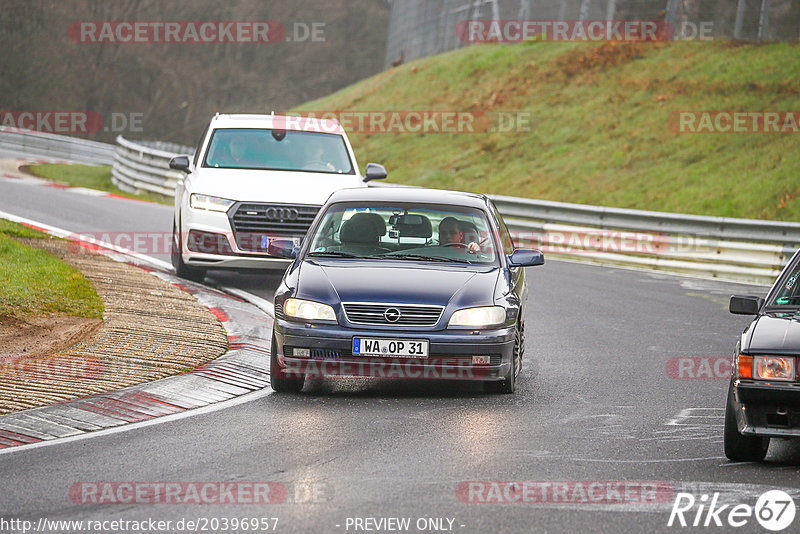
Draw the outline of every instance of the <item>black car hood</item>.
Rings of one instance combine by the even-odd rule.
[[[772,315],[765,315],[758,318],[750,335],[747,352],[760,353],[800,353],[800,321],[789,316],[785,317],[779,317]]]
[[[330,303],[341,302],[414,303],[446,306],[451,303],[460,307],[491,305],[500,268],[494,267],[447,266],[387,261],[383,263],[351,261],[315,261],[303,261],[298,278],[298,297]]]

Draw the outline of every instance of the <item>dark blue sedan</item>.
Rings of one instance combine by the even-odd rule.
[[[505,223],[491,200],[484,195],[417,188],[367,188],[342,190],[333,194],[318,214],[299,250],[289,241],[272,241],[269,253],[294,258],[276,292],[271,361],[271,387],[276,391],[300,391],[304,378],[363,377],[375,378],[481,380],[488,391],[512,393],[522,364],[527,290],[524,267],[544,264],[540,251],[515,249]]]

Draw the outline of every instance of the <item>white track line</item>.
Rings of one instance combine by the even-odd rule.
[[[4,449],[0,449],[0,456],[33,449],[110,435],[153,425],[166,423],[198,415],[202,415],[257,400],[273,393],[272,389],[268,387],[260,390],[245,394],[231,399],[210,404],[203,407],[186,410],[175,414],[161,416],[145,421],[130,423],[106,429],[86,432],[81,434],[11,447]]]

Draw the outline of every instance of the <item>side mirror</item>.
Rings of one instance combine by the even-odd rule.
[[[516,249],[508,258],[509,264],[513,267],[520,267],[539,266],[545,263],[543,254],[541,251],[532,249]]]
[[[269,243],[267,251],[269,255],[290,259],[296,259],[299,248],[295,247],[293,240],[274,240]]]
[[[388,174],[384,166],[376,163],[368,163],[366,167],[365,176],[363,181],[366,182],[373,180],[385,179]]]
[[[764,303],[764,299],[756,296],[744,296],[734,295],[730,297],[729,309],[730,313],[744,315],[757,315]]]
[[[187,173],[191,172],[190,169],[190,160],[188,156],[182,156],[174,156],[169,162],[169,169],[179,170]]]

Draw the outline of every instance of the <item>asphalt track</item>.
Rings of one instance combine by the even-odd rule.
[[[800,505],[800,443],[774,440],[765,464],[732,464],[723,457],[721,435],[727,381],[724,376],[694,378],[700,366],[677,375],[678,358],[694,358],[697,365],[729,357],[748,318],[727,314],[727,299],[732,293],[763,294],[766,288],[550,260],[544,267],[531,269],[525,361],[515,396],[484,395],[476,385],[434,381],[412,383],[395,380],[333,380],[313,382],[300,395],[252,394],[227,407],[97,436],[0,454],[0,531],[17,532],[1,520],[172,521],[168,532],[223,531],[223,518],[278,518],[276,532],[578,532],[765,531],[752,516],[743,528],[667,526],[676,495],[682,491],[697,497],[718,495],[718,505],[753,504],[766,490],[783,489]],[[0,210],[79,233],[168,233],[171,228],[171,207],[97,196],[10,179],[0,179]],[[77,495],[96,483],[240,483],[278,483],[272,494],[281,503],[245,504],[247,493],[231,502],[194,504],[184,484],[179,503],[156,503],[144,493],[124,504]],[[567,488],[566,497],[553,494],[525,501],[476,503],[506,485],[489,482],[540,482],[539,488]],[[269,299],[279,279],[277,275],[213,275],[209,282],[235,286]],[[633,492],[621,500],[604,489],[605,500],[580,497],[592,482]],[[639,481],[659,486],[663,498],[644,502],[636,496]],[[381,523],[378,531],[367,519],[409,518],[409,529],[389,530],[395,523]],[[472,495],[463,489],[468,481],[484,481]],[[201,520],[195,529],[180,528],[179,520]],[[97,531],[123,531],[122,525],[104,524]],[[696,505],[684,515],[690,525],[698,510]],[[47,532],[81,531],[75,524]],[[152,257],[169,260],[164,250],[152,250]],[[797,531],[799,516],[787,531]]]

